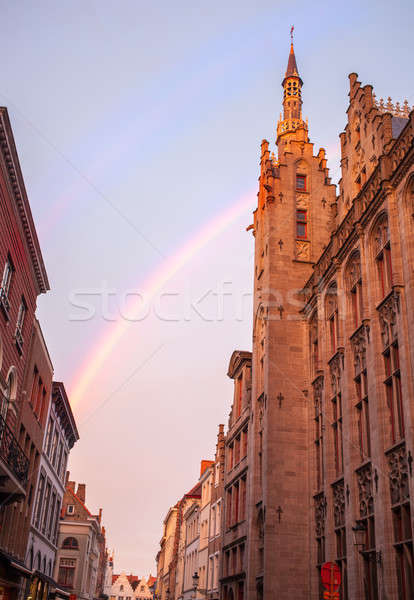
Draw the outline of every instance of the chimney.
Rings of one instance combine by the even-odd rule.
[[[200,478],[206,470],[212,465],[214,461],[203,459],[202,461],[201,459],[200,474]]]
[[[86,484],[78,484],[77,490],[76,494],[81,501],[81,502],[85,504],[86,494]]]
[[[75,492],[75,483],[74,481],[70,481],[68,480],[66,485],[67,489],[70,489],[74,494]]]
[[[101,523],[102,517],[102,508],[100,508],[99,511],[99,515],[98,520],[99,518],[99,523]]]

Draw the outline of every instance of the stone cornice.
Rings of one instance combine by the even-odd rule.
[[[26,191],[9,119],[7,109],[0,106],[0,149],[7,173],[9,184],[13,194],[18,214],[20,219],[36,279],[37,287],[39,293],[45,293],[50,289],[48,279],[39,244]]]

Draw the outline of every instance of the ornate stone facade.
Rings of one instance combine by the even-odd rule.
[[[268,141],[262,141],[261,151],[258,206],[254,214],[255,264],[252,407],[253,415],[249,460],[249,558],[246,592],[247,599],[292,596],[306,600],[320,597],[319,567],[323,561],[335,560],[343,573],[342,599],[414,598],[411,507],[413,428],[413,390],[414,326],[411,316],[414,305],[414,242],[412,237],[414,196],[414,115],[407,106],[376,101],[371,85],[361,86],[356,74],[350,74],[348,122],[341,136],[341,178],[338,197],[330,182],[324,150],[315,155],[308,138],[309,129],[302,117],[301,81],[292,49],[284,81],[283,116],[277,128],[277,158],[271,156]],[[355,546],[353,528],[365,530],[364,546]],[[258,507],[265,518],[263,537],[257,536]],[[282,302],[273,303],[275,292]],[[267,320],[258,318],[266,310]],[[310,538],[310,548],[302,542]],[[269,198],[281,200],[269,204]],[[305,300],[299,307],[298,297]]]

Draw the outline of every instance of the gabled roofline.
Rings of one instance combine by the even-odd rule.
[[[47,292],[50,288],[47,274],[42,255],[29,203],[13,135],[8,112],[6,107],[0,107],[0,149],[7,172],[8,179],[16,205],[17,211],[19,215],[35,276],[35,280],[37,285],[38,294]]]
[[[90,517],[94,517],[86,506],[82,501],[76,494],[77,493],[73,492],[71,488],[67,487],[66,490],[70,492],[70,493],[74,498],[74,499],[78,501],[81,505],[87,512]]]

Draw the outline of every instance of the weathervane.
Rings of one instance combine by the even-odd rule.
[[[290,32],[291,40],[293,44],[293,39],[294,25],[292,25]]]

